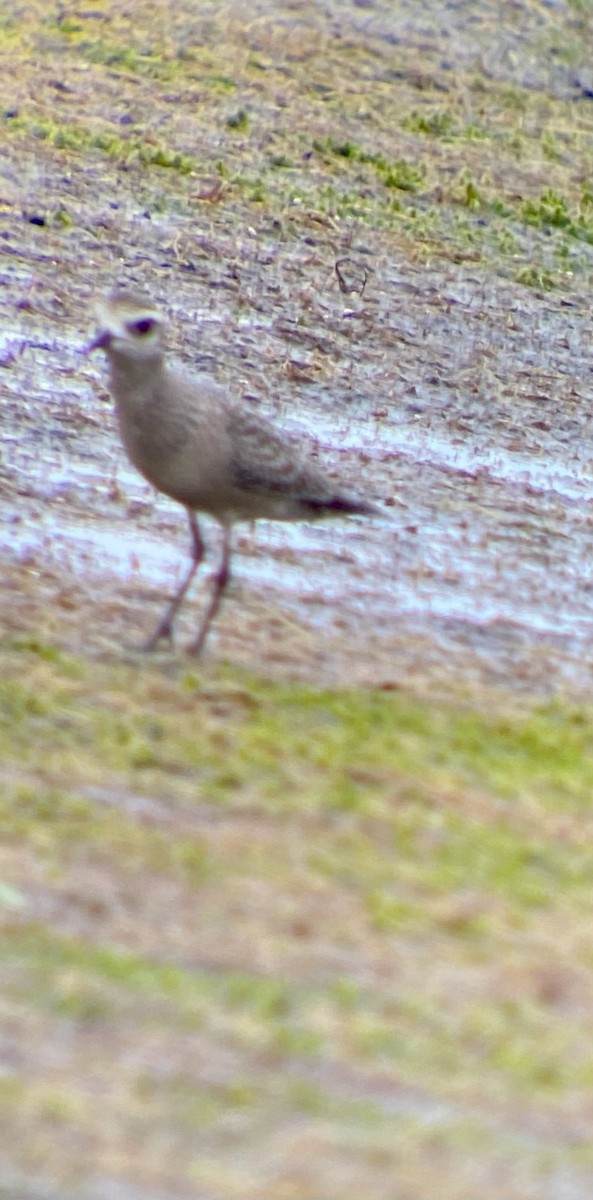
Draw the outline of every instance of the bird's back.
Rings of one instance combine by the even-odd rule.
[[[155,487],[190,508],[207,512],[223,520],[267,518],[285,520],[309,518],[323,515],[374,512],[374,507],[354,496],[345,495],[307,453],[304,445],[267,419],[248,410],[242,403],[228,399],[227,393],[211,377],[189,373],[161,361],[140,381],[118,378],[114,370],[112,381],[122,439],[131,461]]]

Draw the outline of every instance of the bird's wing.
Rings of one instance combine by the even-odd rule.
[[[321,501],[333,492],[330,481],[308,460],[298,443],[288,435],[277,429],[257,415],[237,409],[229,411],[228,424],[232,449],[231,464],[234,480],[237,486],[251,491],[280,495],[291,495],[304,500]]]

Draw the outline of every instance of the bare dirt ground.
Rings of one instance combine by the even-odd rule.
[[[562,752],[550,764],[532,731],[524,744],[544,765],[516,804],[506,782],[448,758],[446,717],[435,717],[436,769],[420,717],[400,711],[410,761],[366,762],[372,712],[345,781],[369,793],[368,809],[331,808],[320,783],[296,736],[287,771],[255,721],[253,756],[243,727],[264,702],[244,678],[358,687],[361,712],[374,690],[473,703],[483,716],[495,695],[512,735],[517,706],[553,694],[590,698],[593,621],[590,289],[593,263],[593,18],[587,0],[485,2],[152,3],[53,6],[40,0],[0,13],[0,562],[0,620],[8,654],[31,654],[28,706],[14,703],[14,757],[2,778],[16,824],[2,852],[8,934],[4,1114],[11,1152],[0,1192],[8,1200],[173,1200],[182,1197],[416,1200],[533,1200],[591,1196],[591,1076],[577,1067],[591,1041],[590,846],[585,771],[561,793]],[[138,646],[186,564],[185,514],[151,490],[129,467],[119,446],[101,360],[80,354],[93,328],[93,297],[121,284],[148,291],[170,316],[170,350],[272,416],[343,480],[379,503],[377,519],[237,530],[234,582],[206,652],[203,688],[192,682],[191,704],[214,743],[196,760],[182,653],[201,600],[199,587],[182,615],[178,652],[164,649],[142,669]],[[36,713],[35,687],[59,697],[65,711]],[[552,912],[525,885],[539,869]],[[522,749],[501,735],[510,779]],[[16,695],[22,657],[9,660]]]

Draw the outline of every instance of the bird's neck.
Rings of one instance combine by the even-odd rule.
[[[145,391],[149,394],[153,391],[158,382],[162,378],[164,367],[162,356],[158,354],[148,358],[144,357],[136,359],[130,356],[119,355],[112,352],[109,356],[109,363],[112,393],[121,401],[125,401],[126,396]]]

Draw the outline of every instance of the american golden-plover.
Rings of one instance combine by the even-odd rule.
[[[100,328],[86,350],[103,349],[107,354],[110,384],[124,447],[132,463],[153,486],[187,508],[191,537],[191,563],[145,648],[152,649],[162,637],[172,639],[174,620],[206,551],[195,512],[210,514],[223,526],[223,548],[208,604],[197,633],[187,649],[190,654],[199,654],[229,580],[232,525],[237,521],[258,519],[294,521],[353,514],[378,514],[377,506],[337,488],[331,477],[306,454],[306,447],[229,395],[210,377],[190,373],[166,359],[163,314],[146,298],[122,291],[110,295],[96,305]]]

